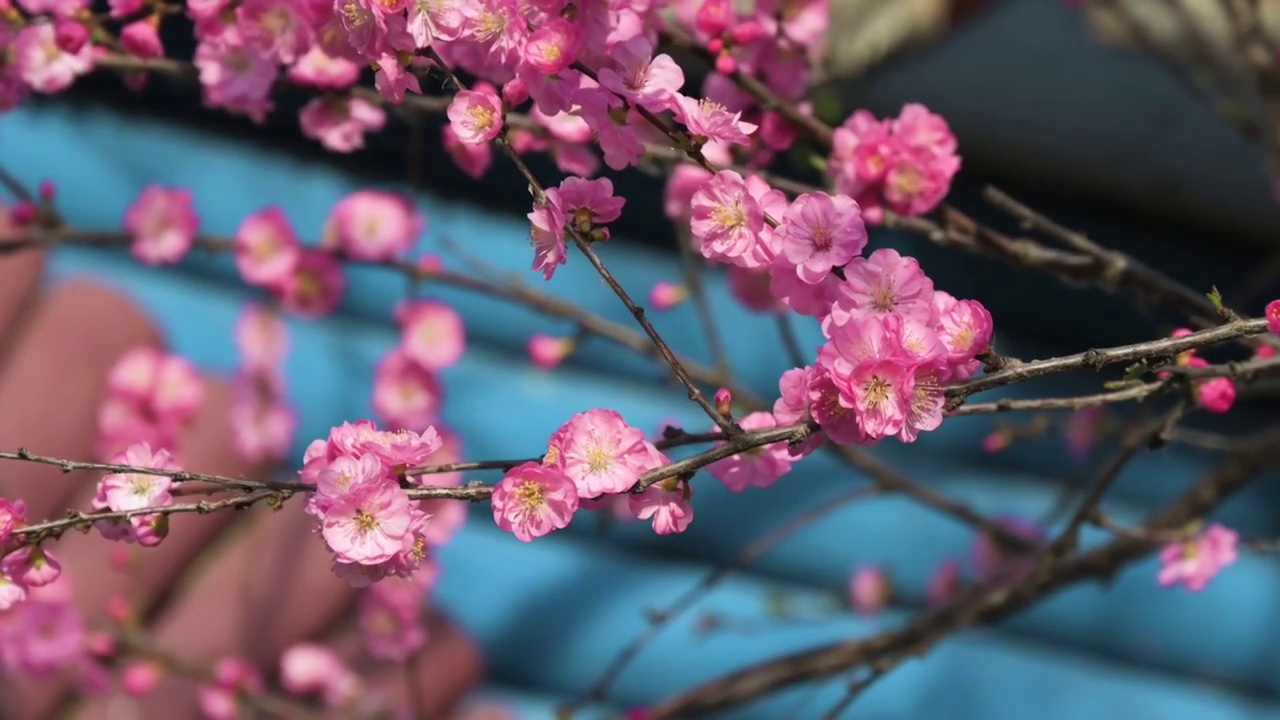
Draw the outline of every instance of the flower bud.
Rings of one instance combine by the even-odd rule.
[[[716,391],[714,398],[715,402],[715,408],[720,415],[727,417],[731,416],[732,408],[732,395],[728,389],[722,387]]]
[[[881,611],[888,603],[891,593],[891,586],[887,575],[881,567],[874,565],[866,565],[857,569],[851,577],[849,587],[850,606],[857,612],[864,615],[874,615]]]
[[[151,693],[159,683],[163,676],[163,670],[157,663],[146,661],[132,663],[124,668],[120,675],[120,685],[127,694],[134,697],[143,697]]]
[[[78,54],[89,38],[89,30],[81,23],[66,19],[60,19],[54,22],[55,43],[59,49],[68,54]]]
[[[685,299],[687,293],[684,287],[667,281],[660,281],[654,285],[649,294],[649,302],[657,311],[667,311],[674,307]]]
[[[576,344],[572,338],[559,338],[545,334],[539,333],[534,335],[529,339],[527,348],[529,356],[534,365],[543,370],[549,371],[558,366],[574,349]]]

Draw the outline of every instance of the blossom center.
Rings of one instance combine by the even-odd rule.
[[[818,223],[813,226],[811,231],[812,243],[815,250],[820,251],[828,251],[832,246],[833,242],[830,230],[825,223]]]
[[[358,509],[355,514],[355,523],[357,531],[362,535],[366,535],[379,527],[379,522],[375,516],[363,509]]]
[[[891,385],[877,376],[873,376],[865,386],[866,402],[869,407],[874,407],[887,400],[891,389]]]
[[[537,511],[545,506],[545,488],[542,484],[535,481],[526,481],[518,487],[515,494],[517,500],[521,505],[525,512],[532,512]]]
[[[492,127],[494,118],[494,113],[490,108],[482,105],[473,105],[466,110],[467,114],[478,129],[486,131]]]
[[[885,285],[878,285],[871,291],[871,304],[874,309],[881,312],[890,312],[896,307],[896,299],[892,288]]]
[[[596,446],[589,449],[585,455],[585,460],[588,466],[590,472],[602,472],[608,469],[610,464],[615,460],[614,456],[605,448],[601,446]]]
[[[712,214],[712,220],[726,230],[730,230],[739,228],[745,225],[746,221],[745,212],[740,202],[735,201],[732,205],[720,205],[716,207]]]

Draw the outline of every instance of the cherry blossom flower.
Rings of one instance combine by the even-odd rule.
[[[191,192],[185,189],[148,185],[125,212],[124,227],[132,236],[131,250],[138,260],[149,265],[174,264],[183,258],[190,249],[194,241],[199,219],[193,207]]]
[[[322,250],[306,249],[301,252],[293,273],[285,280],[278,290],[283,308],[304,317],[314,319],[324,316],[336,309],[346,288],[345,274],[340,262],[328,252]]]
[[[344,494],[338,497],[325,509],[321,523],[322,535],[339,562],[372,565],[388,561],[401,551],[411,518],[410,502],[405,492],[388,479],[383,482],[355,484]]]
[[[293,277],[302,255],[302,249],[296,234],[283,209],[273,205],[251,214],[242,221],[233,240],[233,253],[238,271],[246,283],[267,288],[284,288]]]
[[[425,589],[416,580],[389,580],[371,587],[362,594],[357,609],[357,622],[366,649],[371,656],[382,660],[404,663],[426,644],[428,637],[420,620],[421,612],[421,602]]]
[[[85,661],[85,627],[82,613],[66,598],[40,598],[33,595],[30,599],[10,608],[8,612],[0,616],[0,668],[8,673],[43,681],[61,671],[76,667]],[[6,593],[0,589],[0,599]],[[0,578],[0,588],[5,584]]]
[[[1265,309],[1264,314],[1269,332],[1273,334],[1280,334],[1280,299],[1269,302]]]
[[[530,241],[534,249],[534,261],[531,269],[541,272],[545,280],[551,280],[557,266],[564,264],[567,258],[564,229],[566,221],[563,211],[552,202],[536,204],[527,216],[531,222]]]
[[[856,569],[849,578],[849,596],[850,606],[859,614],[869,616],[878,614],[888,603],[891,593],[891,587],[888,576],[882,567],[875,565],[865,565]]]
[[[575,177],[565,179],[557,188],[551,188],[547,192],[552,201],[564,214],[568,221],[581,232],[588,233],[593,227],[617,220],[625,203],[625,199],[613,195],[613,183],[607,177],[591,180]]]
[[[528,36],[523,49],[523,60],[538,71],[551,76],[564,70],[574,63],[582,45],[582,35],[578,25],[563,18],[556,18],[538,27]]]
[[[593,498],[601,495],[627,492],[637,482],[649,465],[649,456],[643,431],[628,425],[617,412],[606,409],[594,409],[576,414],[552,435],[545,464],[561,470],[576,484],[580,498]]]
[[[905,317],[915,318],[932,325],[935,319],[933,303],[934,288],[932,281],[923,271],[915,259],[903,256],[893,249],[881,248],[865,258],[854,258],[845,268],[846,281],[838,286],[839,296],[832,305],[831,316],[836,323],[843,324],[845,318],[876,313],[895,313]]]
[[[278,74],[278,65],[275,60],[259,52],[245,40],[238,26],[230,25],[215,37],[205,37],[197,46],[193,61],[197,67],[206,105],[246,115],[260,124],[274,105],[269,95]]]
[[[243,33],[247,41],[257,47],[260,51],[286,65],[293,63],[312,46],[316,20],[312,15],[315,6],[307,3],[299,3],[286,0],[246,0],[235,8],[236,25]]]
[[[360,190],[345,196],[334,207],[329,217],[326,236],[349,257],[360,260],[377,262],[395,260],[407,253],[423,230],[425,222],[421,215],[415,210],[411,199],[402,194],[370,190]]]
[[[556,337],[542,333],[538,333],[531,336],[527,344],[527,351],[530,359],[536,367],[545,371],[551,370],[559,366],[572,352],[577,345],[572,338]]]
[[[676,97],[685,80],[682,68],[667,54],[653,55],[653,46],[646,37],[640,35],[613,46],[608,59],[617,65],[616,69],[612,67],[602,67],[598,72],[598,79],[601,86],[621,96],[630,102],[638,104],[653,112],[674,109]]]
[[[89,71],[92,66],[92,46],[86,42],[77,53],[65,52],[58,44],[53,23],[36,21],[28,24],[17,33],[16,39],[12,40],[12,62],[18,77],[32,89],[41,93],[56,93],[66,89],[73,83],[76,77]]]
[[[649,486],[643,493],[627,495],[627,500],[631,513],[639,520],[651,520],[654,531],[660,535],[679,533],[685,531],[693,519],[693,509],[691,505],[692,489],[688,483],[669,478]]]
[[[1207,411],[1219,414],[1228,412],[1234,403],[1237,393],[1235,383],[1228,377],[1217,377],[1198,383],[1196,387],[1196,396],[1198,404]]]
[[[114,511],[126,511],[170,505],[173,501],[169,491],[172,485],[172,478],[163,475],[135,473],[113,473],[103,476],[98,485],[94,505]],[[162,449],[154,451],[144,442],[130,447],[114,460],[115,464],[175,471],[179,469],[168,452]]]
[[[1190,591],[1199,593],[1224,568],[1235,562],[1238,556],[1237,548],[1238,534],[1225,526],[1215,523],[1206,528],[1199,536],[1179,543],[1172,543],[1164,547],[1160,554],[1161,568],[1156,579],[1161,586],[1168,587],[1180,582]]]
[[[140,58],[147,59],[160,58],[164,56],[164,49],[158,31],[158,16],[152,16],[126,24],[120,31],[120,39],[122,47],[128,52]]]
[[[867,242],[867,234],[856,202],[844,195],[833,196],[815,191],[797,197],[785,214],[780,228],[783,253],[789,263],[794,264],[799,278],[809,284],[819,284],[829,275],[833,266],[843,266],[860,253]]]
[[[743,492],[749,487],[769,487],[790,471],[793,462],[785,442],[778,442],[765,446],[759,446],[711,463],[707,467],[707,471],[731,491],[737,493]],[[739,421],[740,427],[747,431],[770,429],[779,426],[772,414],[764,412],[752,412]]]
[[[135,698],[145,697],[154,691],[164,676],[164,670],[158,662],[144,660],[127,664],[120,672],[119,680],[121,689],[127,694]]]
[[[741,120],[741,112],[730,112],[724,105],[705,99],[700,100],[677,94],[674,109],[676,116],[694,137],[734,144],[749,145],[751,141],[750,135],[756,131],[757,125]]]
[[[289,647],[281,654],[279,675],[281,685],[285,691],[295,695],[319,694],[328,707],[340,706],[356,697],[361,689],[361,680],[332,648],[315,643],[298,643]]]
[[[496,138],[503,128],[503,112],[501,99],[492,91],[461,90],[457,93],[447,109],[447,116],[458,140],[465,144],[479,144],[488,142]]]
[[[26,509],[25,502],[19,499],[11,500],[0,498],[0,547],[4,544],[14,531],[26,523]]]
[[[410,357],[403,348],[397,348],[384,357],[375,368],[373,396],[373,407],[376,414],[388,425],[409,428],[423,428],[436,422],[444,393],[435,374]]]
[[[304,135],[320,142],[325,149],[338,153],[350,153],[365,147],[365,133],[381,131],[385,125],[387,115],[382,109],[360,97],[340,98],[327,98],[317,97],[308,102],[299,113],[300,125]]]
[[[764,228],[764,212],[757,201],[748,191],[746,181],[736,172],[727,170],[719,172],[699,188],[692,198],[691,232],[700,243],[701,254],[706,258],[744,267],[760,267],[761,263],[755,251]]]
[[[288,350],[289,339],[287,327],[280,316],[266,306],[256,303],[247,303],[241,312],[234,329],[234,339],[243,366],[252,370],[272,370],[281,363]]]
[[[437,370],[452,366],[461,358],[466,346],[464,325],[461,316],[449,306],[437,301],[412,301],[401,305],[397,310],[397,319],[402,328],[401,345],[406,355],[428,369]]]
[[[462,142],[451,125],[444,125],[442,132],[444,145],[446,150],[454,161],[463,172],[474,179],[479,179],[485,174],[492,163],[492,150],[490,144],[470,144]]]
[[[491,501],[495,521],[499,528],[514,535],[524,543],[568,525],[579,505],[578,487],[565,473],[555,467],[546,467],[530,461],[508,471],[494,489]]]

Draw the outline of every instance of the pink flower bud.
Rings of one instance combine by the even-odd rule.
[[[1280,334],[1280,299],[1271,301],[1266,307],[1265,312],[1269,332],[1276,334]]]
[[[516,77],[504,84],[501,91],[502,99],[509,105],[513,107],[519,106],[529,99],[529,92],[527,84],[523,79]]]
[[[1012,442],[1012,438],[1007,432],[999,431],[995,431],[983,438],[982,445],[983,451],[989,454],[995,454],[1007,448]]]
[[[84,637],[84,646],[87,653],[95,657],[104,658],[112,656],[116,651],[117,647],[116,638],[109,632],[101,631],[87,633]]]
[[[851,607],[857,612],[864,615],[875,615],[886,606],[891,594],[891,588],[889,580],[883,569],[874,565],[866,565],[857,569],[851,577],[849,585],[849,597]]]
[[[57,188],[55,182],[49,179],[44,179],[39,184],[38,190],[40,198],[46,203],[51,203],[55,200]]]
[[[443,270],[443,260],[439,255],[432,253],[426,253],[419,258],[416,264],[417,269],[428,274],[434,274]]]
[[[527,63],[539,71],[548,75],[555,75],[572,65],[581,47],[582,41],[581,31],[577,25],[562,18],[551,21],[537,28],[526,40],[524,50],[524,58]]]
[[[60,19],[54,22],[55,42],[60,50],[73,55],[79,53],[89,38],[89,30],[81,23],[66,19]]]
[[[154,19],[149,17],[127,24],[120,32],[121,43],[125,50],[142,59],[159,58],[164,56],[164,48],[158,33],[158,24]]]
[[[961,567],[958,561],[948,559],[942,562],[936,569],[927,589],[927,599],[930,607],[937,607],[947,602],[956,592],[960,588],[961,576]]]
[[[726,75],[732,75],[737,69],[737,64],[733,57],[727,53],[721,53],[716,57],[715,64],[715,68],[717,72]]]
[[[747,45],[762,37],[766,31],[762,24],[753,20],[749,20],[738,24],[729,31],[729,38],[734,45]]]
[[[736,14],[732,0],[704,0],[695,16],[695,29],[700,36],[715,38],[727,32],[736,18]]]
[[[1232,406],[1236,397],[1236,387],[1230,378],[1220,377],[1206,381],[1197,387],[1197,399],[1200,405],[1206,410],[1213,413],[1226,413]]]
[[[730,391],[726,388],[722,387],[716,391],[714,398],[716,411],[723,416],[728,417],[732,410],[732,396]]]
[[[120,685],[125,692],[134,697],[143,697],[152,692],[159,683],[163,676],[163,670],[159,665],[153,662],[144,661],[132,663],[123,669],[120,675]]]
[[[105,612],[108,618],[117,623],[122,624],[128,623],[132,617],[133,613],[132,604],[125,596],[117,594],[108,598],[105,608]]]
[[[15,204],[10,211],[9,217],[12,224],[16,227],[20,228],[29,224],[36,219],[38,212],[36,206],[29,201],[23,200]]]
[[[714,54],[718,54],[722,52],[724,48],[724,43],[719,37],[708,40],[707,49]]]
[[[1276,350],[1273,346],[1267,345],[1261,345],[1255,352],[1254,358],[1259,359],[1266,359],[1274,357],[1276,354]]]
[[[539,333],[532,336],[528,342],[528,353],[531,360],[538,368],[549,371],[558,366],[574,350],[575,342],[570,338],[559,338],[545,334]]]
[[[652,287],[649,296],[649,302],[657,311],[665,311],[669,310],[684,300],[687,294],[684,287],[667,281],[660,281]]]

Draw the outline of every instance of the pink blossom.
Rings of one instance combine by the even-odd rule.
[[[933,284],[914,258],[903,256],[893,249],[883,247],[865,258],[854,258],[845,268],[846,280],[838,286],[839,296],[832,305],[831,318],[838,324],[843,324],[847,318],[877,313],[897,313],[932,325],[934,321]]]
[[[38,546],[27,546],[11,552],[0,559],[0,571],[14,582],[29,589],[43,587],[57,580],[61,575],[62,568],[61,564],[53,553]]]
[[[288,79],[294,83],[327,90],[337,90],[349,87],[355,83],[359,77],[360,67],[349,59],[328,54],[321,45],[314,45],[296,62],[290,66],[287,72]]]
[[[85,634],[83,615],[75,606],[65,600],[33,598],[14,607],[0,617],[0,668],[9,673],[43,681],[61,670],[72,668],[86,659],[84,644]],[[0,589],[1,598],[7,593]],[[0,578],[0,588],[5,584]]]
[[[913,148],[899,152],[895,157],[894,163],[887,172],[884,181],[884,198],[888,206],[897,213],[908,216],[921,215],[931,211],[939,204],[949,191],[952,179],[960,167],[960,158],[954,155],[940,158],[929,154],[923,150]]]
[[[299,695],[320,694],[326,705],[332,707],[341,705],[353,699],[361,688],[360,678],[348,668],[340,656],[333,649],[314,643],[299,643],[289,647],[281,654],[279,675],[282,687],[291,694]]]
[[[126,24],[120,31],[120,39],[122,47],[128,52],[140,58],[151,59],[164,57],[164,49],[158,31],[158,16],[152,16]]]
[[[365,133],[380,131],[385,126],[386,114],[381,108],[360,97],[340,98],[327,98],[317,97],[308,102],[299,113],[300,125],[305,136],[319,141],[326,150],[339,153],[349,153],[365,147]]]
[[[287,353],[289,341],[288,330],[281,317],[269,307],[256,303],[249,303],[243,309],[234,328],[234,339],[243,365],[250,370],[266,371],[277,368]]]
[[[1273,334],[1280,334],[1280,298],[1267,303],[1264,313],[1267,323],[1268,331]]]
[[[69,87],[77,76],[88,72],[92,66],[92,46],[86,42],[76,54],[65,52],[58,46],[55,30],[51,22],[30,22],[17,33],[16,39],[12,40],[12,62],[18,76],[33,90],[43,93],[57,93]]]
[[[236,26],[232,24],[215,37],[206,37],[197,46],[193,61],[198,69],[205,105],[247,115],[255,122],[261,123],[274,106],[270,98],[270,92],[278,74],[278,64],[274,59],[261,53],[247,42]]]
[[[26,600],[28,595],[27,588],[0,572],[0,613],[10,610]]]
[[[792,460],[786,442],[777,442],[766,446],[759,446],[711,463],[707,467],[708,472],[734,493],[744,492],[748,487],[769,487],[791,470]],[[743,429],[749,431],[770,429],[779,426],[772,414],[765,412],[752,412],[738,422]]]
[[[135,403],[149,404],[159,371],[165,356],[163,352],[151,346],[139,346],[130,349],[120,356],[108,372],[107,381],[107,390],[110,395]]]
[[[664,535],[683,532],[692,521],[694,512],[691,505],[692,489],[687,482],[667,480],[650,485],[642,494],[627,494],[629,508],[636,518],[642,520],[651,519],[655,534]]]
[[[164,674],[163,668],[159,663],[151,661],[138,661],[127,664],[120,672],[120,685],[127,695],[137,698],[144,697],[152,692],[163,678]]]
[[[572,352],[577,345],[572,338],[563,338],[551,336],[543,333],[537,333],[530,337],[527,346],[527,351],[530,359],[536,367],[548,371],[558,367]]]
[[[415,579],[403,580],[388,580],[373,586],[363,593],[357,608],[357,621],[366,649],[371,656],[382,660],[404,663],[426,644],[428,637],[420,619],[424,589]]]
[[[399,56],[388,53],[383,53],[376,62],[375,87],[379,94],[391,102],[398,104],[403,102],[405,93],[412,91],[417,94],[421,94],[421,88],[417,76],[412,72],[400,61]]]
[[[730,112],[724,105],[705,99],[700,100],[676,94],[674,110],[677,118],[695,138],[715,140],[733,144],[747,145],[751,143],[750,135],[756,131],[757,125],[741,120],[741,112]]]
[[[865,565],[856,569],[849,579],[849,595],[850,605],[858,614],[870,616],[878,614],[888,603],[891,593],[891,586],[887,575],[881,567],[874,565]]]
[[[614,46],[609,53],[609,58],[618,68],[604,67],[598,71],[598,79],[601,86],[621,96],[630,102],[638,104],[654,112],[675,109],[675,100],[685,80],[682,68],[667,54],[653,55],[653,46],[646,37],[640,35]]]
[[[643,431],[628,425],[617,412],[605,409],[594,409],[576,414],[552,435],[545,464],[561,470],[575,483],[580,497],[593,498],[600,495],[626,492],[634,486],[648,466],[649,458]]]
[[[824,435],[837,445],[865,444],[872,440],[864,430],[864,426],[849,400],[842,398],[841,385],[837,383],[832,373],[827,368],[819,367],[814,369],[808,380],[807,396],[809,413],[814,421],[822,428]],[[803,451],[810,452],[821,444],[822,436],[816,436],[801,447]]]
[[[783,312],[788,309],[788,305],[781,301],[774,293],[774,278],[769,271],[744,268],[732,266],[728,268],[727,279],[729,290],[733,298],[745,308],[753,313],[770,314]],[[784,278],[779,287],[789,282],[801,287],[812,296],[815,287],[802,283],[794,273],[777,273],[778,277]]]
[[[1037,560],[1033,553],[1011,548],[995,539],[991,533],[983,531],[976,536],[972,549],[972,555],[978,578],[989,579],[999,574],[1018,578],[1036,567]],[[1035,523],[1012,516],[1006,516],[995,519],[994,525],[1016,537],[1022,538],[1033,546],[1043,545],[1045,538],[1044,530]]]
[[[315,507],[324,516],[334,501],[347,496],[379,488],[389,480],[387,470],[379,459],[373,454],[341,454],[325,463],[316,478]]]
[[[279,289],[283,308],[304,317],[315,319],[331,313],[340,302],[346,286],[345,274],[339,261],[331,253],[321,250],[303,249],[291,275],[286,279]]]
[[[1228,412],[1235,401],[1237,392],[1235,384],[1230,378],[1222,377],[1217,377],[1199,383],[1196,388],[1197,401],[1201,407],[1210,412],[1219,414]]]
[[[561,210],[569,221],[582,233],[586,233],[596,226],[617,220],[625,203],[625,199],[613,195],[613,183],[607,177],[591,180],[575,177],[568,177],[558,187],[548,190],[548,195]]]
[[[467,144],[479,144],[488,142],[496,138],[503,128],[503,113],[501,99],[493,92],[462,90],[457,93],[447,109],[447,114],[451,126],[460,142]]]
[[[536,28],[528,37],[524,45],[523,54],[524,61],[538,71],[551,76],[564,70],[574,63],[582,45],[582,36],[579,26],[563,18],[556,18]]]
[[[165,355],[157,368],[154,385],[150,399],[151,413],[160,424],[175,427],[182,425],[194,418],[203,402],[205,395],[204,384],[199,373],[191,363],[182,357],[174,355]]]
[[[402,305],[397,312],[397,318],[402,330],[401,343],[407,356],[429,369],[438,370],[452,366],[462,357],[466,343],[464,326],[461,316],[449,306],[437,301],[412,301]]]
[[[286,0],[246,0],[236,8],[236,24],[245,36],[246,40],[283,64],[291,64],[310,48],[314,39],[314,27],[317,21],[312,16],[316,4]]]
[[[685,299],[687,292],[683,286],[663,280],[654,284],[649,293],[649,302],[657,311],[666,311],[673,308]]]
[[[358,447],[380,461],[382,466],[396,475],[403,474],[406,469],[421,465],[434,453],[442,447],[443,441],[434,427],[428,427],[420,432],[404,429],[392,431],[379,431],[360,441]]]
[[[339,562],[372,565],[388,561],[401,550],[410,522],[410,502],[407,495],[389,479],[384,482],[356,485],[347,493],[337,498],[324,511],[321,523],[323,537]]]
[[[267,288],[283,288],[290,282],[296,272],[302,256],[302,250],[296,234],[282,208],[272,205],[247,216],[240,225],[233,241],[233,251],[237,269],[246,283]]]
[[[550,280],[554,274],[556,267],[566,262],[565,230],[566,217],[561,209],[551,202],[540,204],[535,204],[533,210],[527,216],[531,222],[530,240],[534,250],[533,270],[541,271],[545,280]]]
[[[958,590],[961,583],[961,566],[959,562],[951,558],[940,563],[935,570],[926,591],[926,595],[929,605],[935,608],[945,604],[953,597]]]
[[[298,422],[297,415],[291,406],[283,400],[282,383],[274,369],[256,372],[238,373],[234,379],[232,404],[227,413],[233,431],[233,445],[240,456],[253,462],[283,459],[291,449]]]
[[[169,492],[172,485],[172,478],[163,475],[136,473],[112,473],[104,476],[98,484],[95,504],[114,511],[129,511],[172,504],[173,500]],[[130,447],[114,459],[115,464],[164,470],[179,470],[168,451],[162,449],[154,452],[147,443],[139,443]]]
[[[806,421],[809,417],[809,410],[808,389],[811,375],[814,370],[810,367],[792,369],[784,372],[779,381],[780,398],[775,401],[772,409],[775,420],[782,425],[793,425]]]
[[[856,202],[844,195],[831,196],[825,193],[816,192],[800,195],[792,204],[784,216],[780,228],[783,252],[788,262],[795,265],[799,278],[809,284],[819,284],[829,275],[833,266],[843,266],[860,253],[867,242],[867,233]]]
[[[664,189],[664,213],[668,219],[688,221],[692,211],[691,202],[695,194],[712,175],[706,170],[690,163],[676,164],[669,174]]]
[[[577,485],[561,470],[529,462],[508,471],[494,489],[491,501],[495,521],[499,528],[513,534],[524,543],[568,525],[579,504],[579,495]]]
[[[435,374],[408,356],[403,349],[397,348],[384,357],[375,368],[373,396],[373,407],[376,414],[388,425],[409,428],[423,428],[436,422],[444,393]]]
[[[1160,553],[1161,568],[1156,579],[1161,586],[1166,587],[1182,582],[1189,591],[1200,592],[1224,568],[1235,562],[1238,556],[1237,548],[1238,534],[1225,526],[1215,523],[1204,530],[1198,537],[1165,546]]]
[[[991,315],[979,302],[972,300],[957,300],[945,292],[935,290],[934,305],[940,320],[940,339],[946,348],[948,363],[952,366],[956,379],[966,379],[974,374],[980,366],[973,358],[990,348],[994,326]]]
[[[68,19],[55,19],[53,23],[55,32],[56,45],[65,52],[72,54],[78,53],[89,39],[89,29],[81,22]]]
[[[6,542],[14,531],[26,524],[26,509],[25,502],[19,499],[11,501],[0,497],[0,548]]]
[[[477,179],[483,176],[492,163],[492,147],[488,144],[469,144],[462,142],[451,125],[444,125],[442,130],[445,149],[460,169],[470,177]]]
[[[193,206],[191,192],[180,188],[168,188],[154,184],[145,187],[127,210],[124,217],[124,227],[132,236],[131,250],[138,260],[149,265],[175,264],[184,257],[193,244],[199,220]]]
[[[143,0],[108,0],[109,13],[110,17],[117,19],[121,19],[135,14],[143,9]]]
[[[265,684],[261,674],[248,661],[241,658],[231,656],[222,658],[214,665],[214,682],[201,684],[197,688],[197,697],[199,706],[206,720],[235,720],[241,712],[241,701],[239,695],[258,695],[264,692]]]
[[[691,232],[700,243],[701,254],[708,259],[749,268],[760,267],[762,263],[757,249],[764,229],[764,213],[758,201],[750,194],[745,180],[735,172],[726,170],[719,172],[703,185],[692,197]]]
[[[900,441],[906,443],[915,442],[920,432],[936,430],[943,420],[943,411],[945,400],[943,389],[950,375],[949,369],[939,360],[928,360],[912,364],[910,368],[911,378],[908,387],[908,399],[903,425],[896,435]]]
[[[354,259],[373,262],[394,260],[407,253],[424,229],[425,221],[414,208],[411,199],[402,194],[370,190],[360,190],[345,196],[334,206],[328,221],[333,240],[346,255]]]

